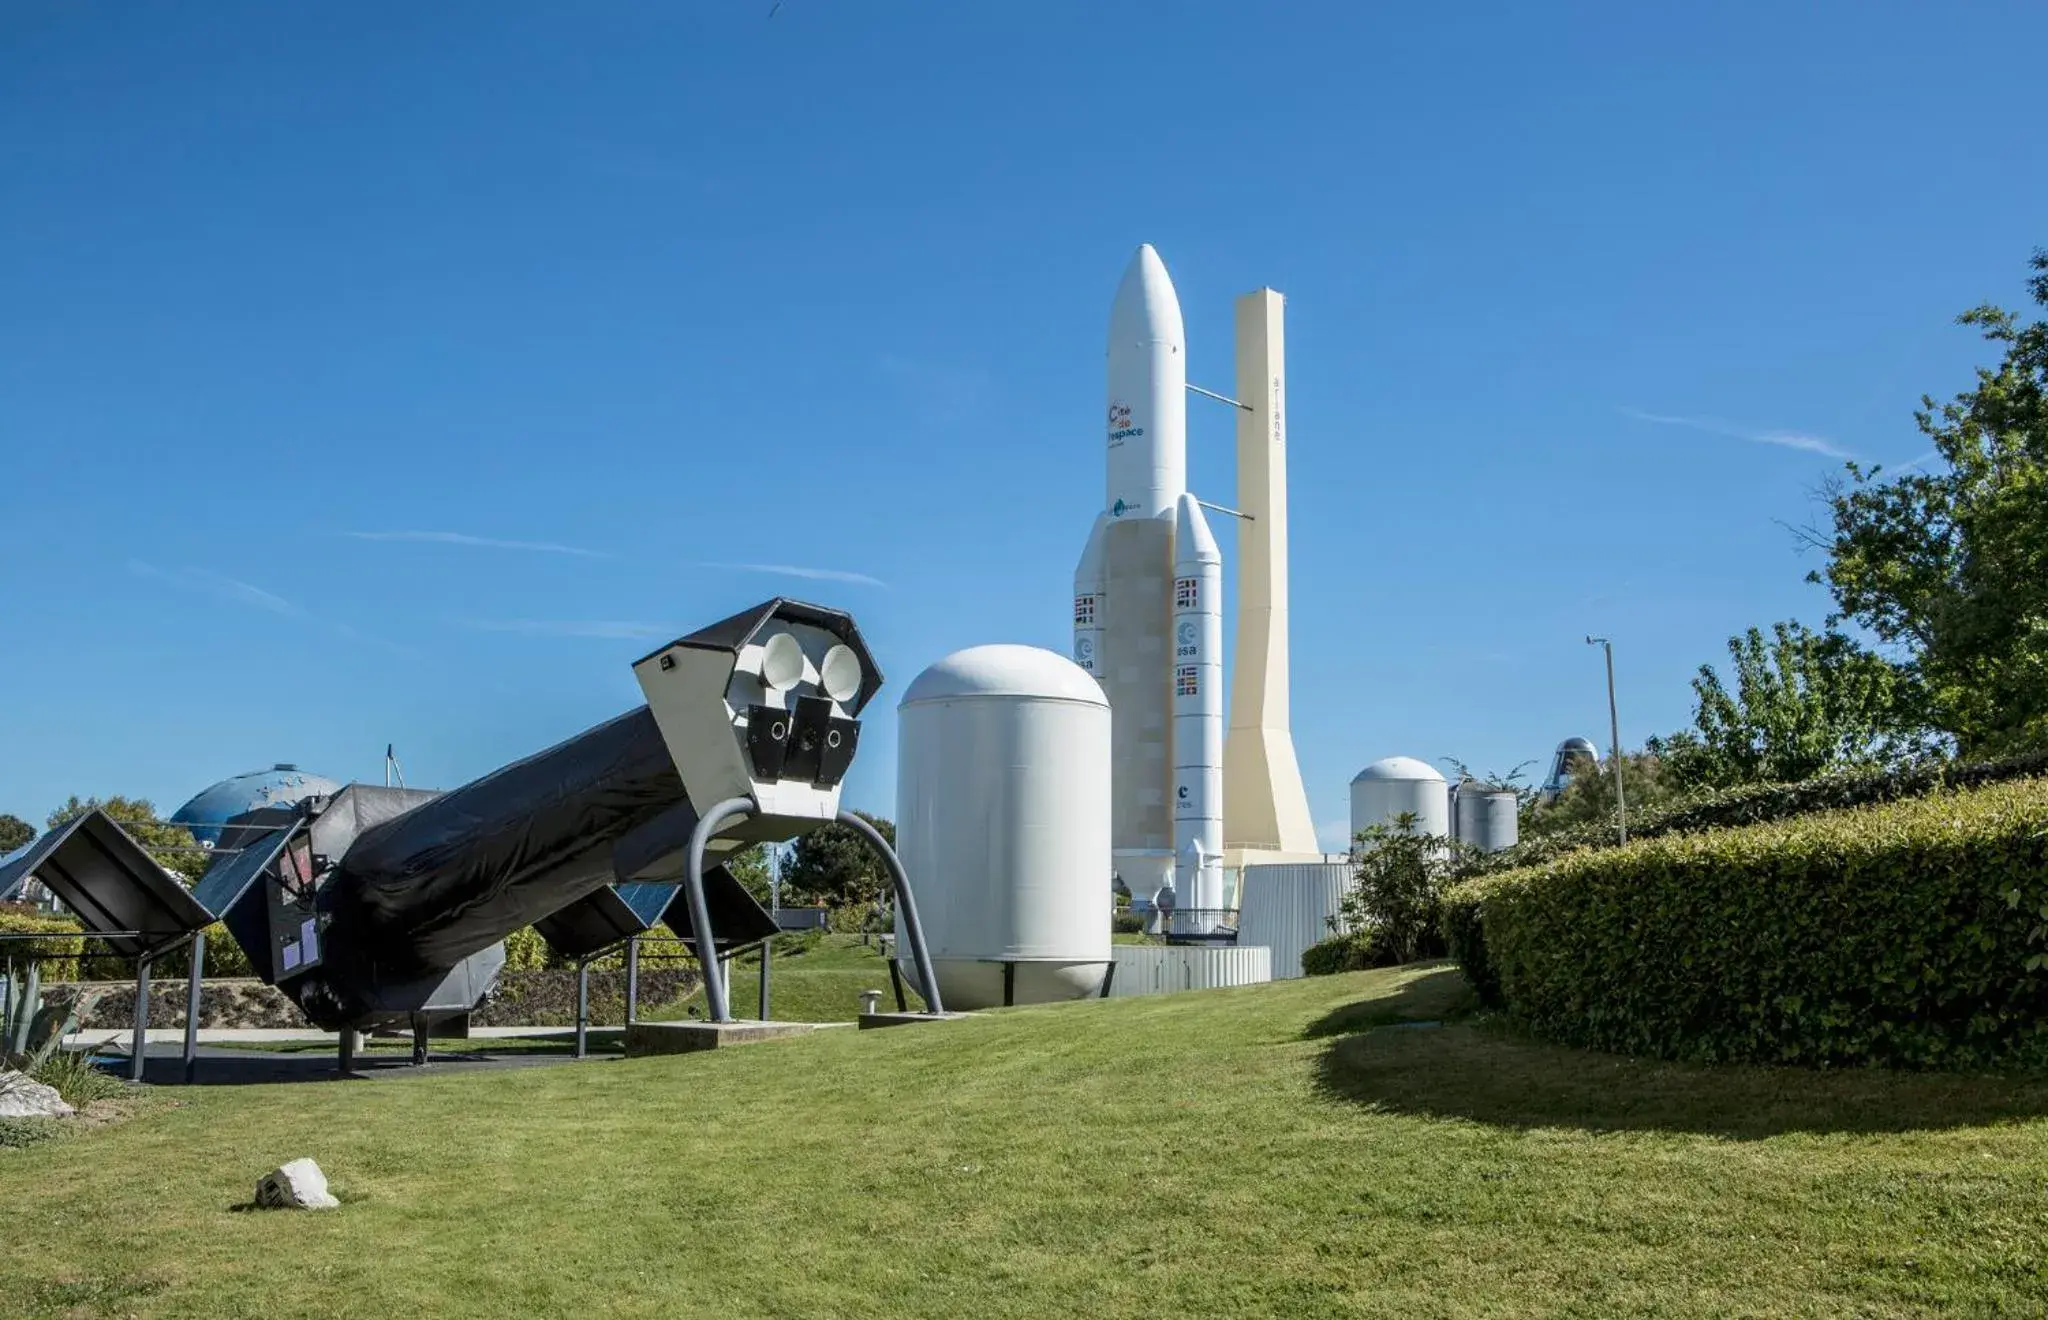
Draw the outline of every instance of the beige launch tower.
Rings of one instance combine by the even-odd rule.
[[[1284,297],[1273,289],[1262,288],[1239,298],[1235,305],[1237,424],[1237,502],[1246,518],[1239,523],[1235,561],[1237,610],[1234,661],[1223,762],[1224,868],[1238,873],[1247,865],[1323,861],[1291,736],[1290,709],[1284,337]]]

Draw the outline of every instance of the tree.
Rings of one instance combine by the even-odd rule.
[[[1520,835],[1526,841],[1593,822],[1614,826],[1617,819],[1613,762],[1610,758],[1579,757],[1571,764],[1565,789],[1551,802],[1532,807],[1522,815]],[[1631,815],[1668,804],[1681,795],[1681,788],[1655,747],[1623,754],[1622,775],[1627,807]]]
[[[783,901],[792,904],[820,904],[836,908],[872,905],[890,891],[890,881],[884,865],[861,836],[848,827],[832,821],[797,839],[791,848],[782,871]],[[874,826],[893,847],[895,836],[894,824],[886,819],[863,812],[854,813]]]
[[[1353,883],[1331,925],[1341,924],[1371,952],[1368,961],[1375,965],[1407,963],[1421,957],[1441,955],[1445,950],[1442,928],[1443,891],[1468,870],[1477,851],[1447,838],[1421,833],[1416,813],[1402,811],[1392,822],[1375,824],[1355,834],[1353,854]]]
[[[754,845],[737,850],[728,856],[723,864],[727,870],[764,909],[771,903],[771,887],[765,845]]]
[[[10,853],[33,841],[37,832],[33,826],[20,818],[10,814],[0,813],[0,857]]]
[[[49,815],[46,824],[49,829],[56,829],[97,806],[113,819],[163,867],[176,873],[190,885],[204,873],[211,856],[185,827],[158,823],[157,812],[150,800],[119,797],[81,799],[74,795]]]
[[[1527,811],[1535,802],[1540,792],[1540,788],[1527,782],[1527,770],[1535,762],[1527,761],[1518,764],[1505,773],[1475,774],[1466,763],[1455,757],[1443,757],[1456,771],[1459,784],[1474,783],[1484,788],[1510,791],[1516,796],[1518,813]]]
[[[1947,470],[1923,470],[1886,478],[1881,468],[1848,467],[1850,479],[1827,490],[1832,530],[1806,534],[1830,559],[1825,569],[1809,576],[1829,586],[1841,619],[1854,619],[1894,650],[1921,688],[1929,723],[1956,739],[1960,752],[1977,757],[2048,743],[2048,322],[2023,323],[2011,312],[1985,304],[1958,318],[2003,350],[1997,370],[1978,368],[1975,385],[1939,407],[1926,395],[1915,418]],[[2048,308],[2048,249],[2034,253],[2029,288],[2035,302]]]
[[[1734,686],[1732,694],[1712,666],[1702,665],[1693,683],[1697,704],[1693,729],[1649,742],[1678,786],[1726,787],[1742,783],[1799,781],[1827,772],[1883,764],[1903,759],[1924,748],[1913,727],[1918,701],[1910,673],[1836,631],[1816,633],[1795,621],[1774,623],[1769,642],[1757,627],[1727,641]]]

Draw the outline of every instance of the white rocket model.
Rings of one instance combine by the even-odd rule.
[[[1113,715],[1112,846],[1116,870],[1138,907],[1147,907],[1170,885],[1176,910],[1214,912],[1223,905],[1221,605],[1221,558],[1201,506],[1186,490],[1185,432],[1186,360],[1184,328],[1176,292],[1155,249],[1146,244],[1136,250],[1111,308],[1107,359],[1107,480],[1104,511],[1095,522],[1075,576],[1075,657],[1104,687]]]

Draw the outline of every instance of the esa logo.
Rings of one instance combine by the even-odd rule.
[[[1176,658],[1186,658],[1195,656],[1197,651],[1197,627],[1192,621],[1183,621],[1178,627],[1176,633]]]

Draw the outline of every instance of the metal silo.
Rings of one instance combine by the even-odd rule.
[[[1048,650],[1018,645],[990,645],[964,649],[937,662],[912,681],[899,705],[898,850],[916,891],[919,914],[944,1002],[950,1010],[1069,999],[1100,994],[1111,960],[1110,708],[1099,683],[1073,662]],[[916,985],[915,969],[905,962],[901,971]],[[899,921],[898,947],[907,949]]]
[[[1351,783],[1351,831],[1354,839],[1358,832],[1375,824],[1392,824],[1401,813],[1411,813],[1417,818],[1415,827],[1420,833],[1448,838],[1451,832],[1447,784],[1441,774],[1425,762],[1410,757],[1396,756],[1379,760],[1361,770]]]
[[[1460,784],[1455,795],[1456,837],[1461,843],[1484,852],[1498,852],[1514,846],[1518,840],[1518,799],[1513,790],[1477,781],[1465,781]]]

